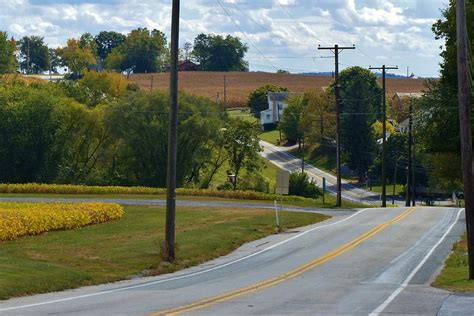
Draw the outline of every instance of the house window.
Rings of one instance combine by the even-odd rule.
[[[270,120],[270,115],[268,113],[266,116],[266,120]]]

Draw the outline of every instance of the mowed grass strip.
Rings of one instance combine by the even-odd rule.
[[[455,292],[474,292],[474,281],[468,279],[469,274],[468,271],[467,239],[467,235],[464,234],[461,239],[453,245],[453,250],[445,262],[445,266],[432,285],[436,287]]]
[[[160,250],[164,238],[165,218],[165,209],[160,207],[126,206],[124,216],[120,220],[73,230],[52,232],[34,237],[27,237],[12,241],[0,242],[0,299],[6,299],[17,296],[54,291],[121,280],[139,276],[160,274],[174,271],[198,264],[226,254],[248,241],[255,240],[275,233],[274,212],[258,209],[238,209],[178,208],[176,222],[177,262],[173,264],[162,264]],[[289,229],[314,223],[327,219],[323,214],[283,212],[282,217],[283,229]]]

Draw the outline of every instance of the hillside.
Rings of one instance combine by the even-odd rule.
[[[320,89],[328,86],[333,79],[329,76],[315,76],[288,74],[282,74],[251,72],[247,73],[243,72],[179,72],[179,88],[189,93],[207,97],[216,100],[223,100],[224,90],[224,76],[227,76],[227,99],[230,107],[239,107],[246,106],[246,101],[250,92],[263,85],[268,83],[280,85],[288,87],[293,92],[303,92],[309,89]],[[144,89],[154,89],[167,90],[169,86],[169,73],[155,73],[153,74],[138,74],[129,76],[130,81],[137,84]],[[393,95],[396,92],[404,92],[408,93],[419,92],[423,90],[423,79],[387,78],[387,90],[389,95]]]

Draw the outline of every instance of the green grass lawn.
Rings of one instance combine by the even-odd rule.
[[[254,123],[258,123],[258,120],[250,113],[249,108],[231,108],[227,110],[228,115],[232,118],[239,118],[245,121],[251,122]]]
[[[247,210],[200,208],[177,208],[176,222],[177,262],[170,265],[162,265],[160,250],[164,236],[165,210],[160,207],[126,206],[124,217],[120,220],[73,230],[50,232],[39,236],[22,238],[14,241],[0,242],[0,299],[6,299],[17,296],[55,291],[131,278],[137,276],[162,274],[195,265],[229,253],[246,242],[264,237],[275,233],[274,212],[255,209]],[[288,229],[318,222],[329,218],[321,214],[307,213],[282,212],[283,229]]]
[[[320,146],[312,148],[306,148],[305,153],[305,161],[310,164],[322,170],[327,172],[334,173],[336,168],[336,152],[334,148],[325,146]],[[301,158],[301,153],[298,149],[294,149],[290,153],[299,158]]]
[[[396,184],[395,191],[395,195],[398,195],[401,194],[399,193],[404,191],[404,184]],[[382,185],[378,184],[376,185],[372,185],[371,187],[373,192],[380,193],[382,193]],[[391,184],[387,183],[386,187],[386,191],[387,195],[392,195],[393,193],[393,184]],[[362,187],[365,188],[365,186]]]
[[[279,145],[278,141],[280,138],[280,132],[277,130],[273,130],[269,131],[265,131],[260,134],[259,137],[261,140],[265,141],[274,145]]]
[[[461,240],[454,244],[453,251],[445,262],[445,266],[432,285],[436,287],[455,292],[474,292],[474,281],[468,279],[468,263],[466,234],[464,234],[461,239]]]

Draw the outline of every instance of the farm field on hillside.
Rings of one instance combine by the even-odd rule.
[[[219,102],[223,102],[224,96],[224,76],[227,76],[227,102],[230,107],[242,107],[246,106],[247,98],[250,92],[267,83],[280,85],[288,87],[293,92],[303,92],[309,89],[319,89],[329,86],[333,77],[325,76],[313,76],[290,74],[283,74],[251,72],[179,72],[179,88],[189,93],[210,98]],[[137,84],[143,89],[147,90],[152,89],[167,90],[169,86],[169,73],[154,73],[152,74],[139,74],[131,75],[129,79],[132,82]],[[397,92],[413,93],[423,91],[423,79],[397,79],[387,78],[387,89],[389,96]]]

